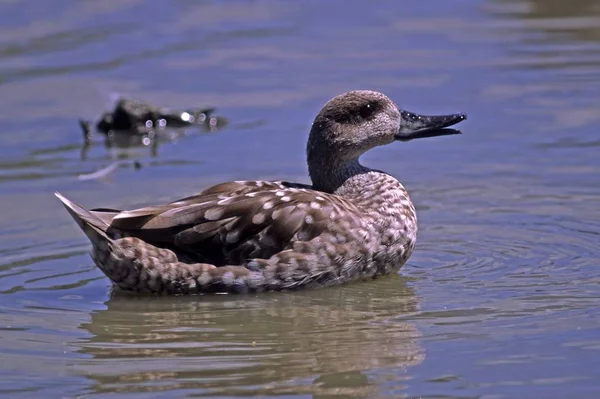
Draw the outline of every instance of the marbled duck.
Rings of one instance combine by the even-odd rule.
[[[234,293],[280,290],[332,285],[352,280],[372,278],[398,270],[411,255],[416,241],[417,217],[408,192],[398,180],[386,173],[368,168],[359,163],[359,157],[369,149],[397,141],[459,133],[459,131],[445,128],[466,119],[466,115],[421,116],[400,109],[385,95],[372,91],[352,91],[333,98],[323,108],[314,121],[308,138],[307,159],[312,186],[281,181],[239,181],[222,183],[206,189],[198,194],[170,203],[126,211],[107,209],[86,210],[58,193],[55,193],[92,243],[92,257],[96,265],[120,288],[127,291],[178,294],[211,293],[223,292]]]

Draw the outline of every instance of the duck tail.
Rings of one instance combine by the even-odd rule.
[[[106,232],[109,226],[106,222],[90,211],[63,196],[59,193],[55,192],[56,197],[61,201],[69,213],[73,218],[95,247],[96,246],[100,245],[104,246],[112,240]]]

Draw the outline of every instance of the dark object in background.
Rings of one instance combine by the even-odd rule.
[[[114,147],[151,146],[155,149],[158,141],[171,141],[182,135],[173,130],[199,126],[204,132],[213,132],[225,126],[228,121],[224,118],[214,115],[215,108],[209,108],[196,110],[180,111],[157,107],[131,99],[119,99],[113,111],[104,113],[95,125],[95,130],[105,135],[106,139],[105,143],[107,147]],[[79,123],[83,131],[85,147],[89,147],[92,143],[93,133],[92,122],[80,118]]]
[[[214,128],[219,122],[218,118],[213,115],[215,108],[210,108],[192,111],[184,111],[180,112],[156,107],[133,100],[125,99],[120,99],[117,104],[113,112],[104,113],[96,125],[97,130],[105,134],[112,130],[127,130],[134,129],[141,126],[148,128],[158,127],[159,128],[177,128],[188,127],[194,125],[206,124]]]

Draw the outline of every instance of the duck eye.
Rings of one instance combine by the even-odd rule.
[[[362,118],[365,119],[370,119],[374,111],[375,107],[371,104],[370,103],[363,106],[359,109],[359,113]]]

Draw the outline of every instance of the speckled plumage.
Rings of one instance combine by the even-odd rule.
[[[127,211],[105,209],[87,210],[58,194],[57,195],[93,244],[92,257],[97,265],[120,289],[139,292],[182,294],[223,292],[240,293],[325,286],[387,274],[400,268],[412,254],[417,236],[417,217],[408,193],[399,181],[386,173],[369,169],[359,164],[358,157],[371,148],[409,137],[403,131],[402,111],[383,94],[370,91],[353,91],[335,97],[326,104],[313,123],[307,146],[308,165],[313,186],[285,182],[241,181],[223,183],[206,189],[198,194],[167,204]],[[428,129],[445,127],[466,118],[456,114],[454,120]]]

